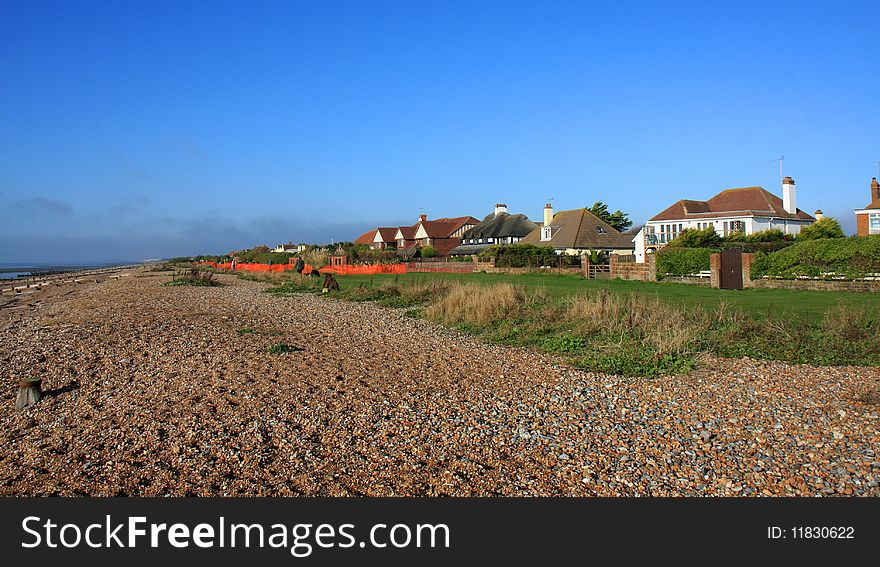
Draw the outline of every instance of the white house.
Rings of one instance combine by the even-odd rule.
[[[782,199],[761,187],[749,187],[724,190],[707,201],[680,200],[650,219],[633,239],[637,262],[644,262],[645,254],[650,253],[664,246],[686,229],[703,229],[711,226],[722,236],[738,233],[750,234],[770,229],[778,229],[787,234],[797,235],[803,226],[816,222],[815,218],[796,207],[796,189],[794,180],[790,177],[785,177],[782,184]]]

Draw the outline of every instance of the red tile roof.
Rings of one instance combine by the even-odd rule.
[[[398,227],[402,235],[405,240],[413,240],[418,224],[411,226],[404,226]]]
[[[464,217],[442,218],[432,220],[422,221],[416,225],[421,224],[425,229],[429,237],[434,238],[448,238],[455,232],[466,225],[477,225],[481,221],[471,216],[462,216]]]
[[[794,214],[785,211],[782,199],[760,187],[748,187],[724,190],[707,201],[680,200],[649,220],[654,221],[730,217],[771,216],[775,217],[805,220],[816,220],[812,216],[799,209]]]
[[[353,244],[371,245],[373,244],[373,240],[375,236],[376,230],[377,229],[373,229],[356,238]]]
[[[382,242],[388,243],[392,243],[396,242],[395,237],[397,231],[397,227],[380,227],[377,229],[382,239]]]

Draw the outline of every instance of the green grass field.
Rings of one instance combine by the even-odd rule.
[[[608,290],[613,293],[648,295],[674,304],[697,305],[713,309],[723,302],[745,313],[758,313],[771,316],[796,317],[811,321],[820,320],[829,308],[844,305],[880,314],[880,294],[866,293],[787,290],[719,290],[701,286],[672,283],[664,283],[612,280],[588,280],[576,276],[540,274],[513,275],[480,273],[468,274],[446,274],[412,273],[403,275],[349,276],[338,276],[341,289],[355,288],[362,284],[372,287],[398,282],[402,285],[437,280],[485,285],[509,283],[527,288],[542,288],[551,298],[560,298],[590,291]]]
[[[575,367],[610,373],[643,377],[685,372],[698,366],[701,353],[725,357],[779,360],[817,365],[880,365],[880,294],[781,290],[726,291],[684,284],[585,279],[581,277],[544,274],[511,275],[495,274],[419,274],[337,277],[341,290],[326,296],[352,301],[374,301],[389,307],[408,308],[407,315],[431,319],[493,342],[526,347],[561,354]],[[239,275],[276,284],[265,291],[280,296],[303,293],[321,293],[320,279],[304,277]]]

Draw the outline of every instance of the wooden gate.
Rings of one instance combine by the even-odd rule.
[[[720,289],[743,289],[742,264],[742,254],[741,250],[734,248],[725,250],[721,253],[720,262]]]

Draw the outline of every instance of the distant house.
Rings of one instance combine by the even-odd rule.
[[[397,242],[398,249],[403,249],[411,247],[415,244],[415,235],[417,224],[412,226],[407,226],[399,227],[395,234],[395,239]]]
[[[880,184],[875,176],[871,182],[871,202],[862,209],[855,210],[857,233],[858,236],[863,236],[880,234]]]
[[[404,249],[398,249],[403,257],[412,257],[419,248],[430,246],[436,249],[439,256],[447,256],[451,250],[460,244],[462,235],[468,230],[479,224],[479,220],[471,216],[453,217],[445,217],[432,220],[428,220],[426,215],[422,214],[416,224],[411,227],[398,227],[395,235],[405,241]],[[410,239],[406,238],[411,232],[404,229],[412,229],[412,235]]]
[[[375,250],[384,250],[389,248],[393,249],[397,246],[394,237],[397,227],[380,227],[371,230],[358,237],[353,243],[358,244],[366,245]]]
[[[536,228],[521,240],[520,243],[542,246],[553,246],[558,254],[579,255],[595,251],[601,251],[613,253],[632,253],[633,245],[630,236],[622,234],[586,209],[563,210],[555,214],[549,202],[544,208],[544,224]]]
[[[294,245],[290,242],[286,244],[279,244],[271,251],[279,253],[292,253],[290,254],[301,252],[306,249],[307,245],[303,244]]]
[[[496,204],[494,212],[486,216],[482,222],[467,230],[462,234],[461,243],[450,251],[450,256],[477,254],[496,244],[512,244],[518,242],[538,227],[536,223],[528,219],[527,215],[519,214],[512,215],[508,213],[506,204]]]
[[[384,250],[390,248],[396,248],[397,243],[394,237],[398,227],[380,227],[376,229],[373,240],[372,247],[375,250]]]
[[[782,186],[783,198],[779,197],[759,186],[724,190],[707,201],[681,199],[650,219],[633,239],[637,261],[643,262],[645,255],[662,247],[675,238],[685,229],[703,229],[711,227],[723,237],[736,233],[750,234],[769,229],[778,229],[787,234],[797,235],[803,226],[813,223],[817,219],[796,207],[796,191],[794,179],[785,176]]]

